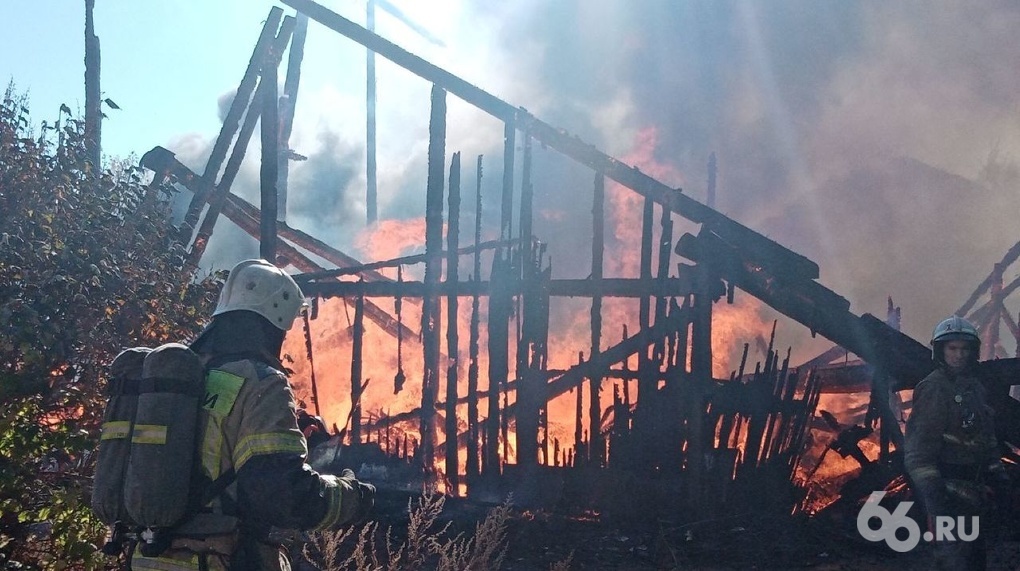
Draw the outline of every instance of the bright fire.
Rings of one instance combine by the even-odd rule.
[[[421,386],[424,370],[423,348],[417,335],[404,336],[399,362],[397,340],[366,316],[362,363],[362,382],[369,381],[361,402],[363,424],[416,409],[421,406]],[[332,299],[319,301],[317,316],[310,324],[319,410],[328,425],[343,429],[351,412],[351,367],[353,344],[354,300]],[[606,231],[605,275],[634,278],[640,276],[641,222],[644,198],[618,184],[607,185]],[[772,324],[761,317],[761,304],[747,295],[738,295],[734,304],[716,303],[713,320],[713,374],[718,378],[728,378],[743,344],[768,334]],[[579,353],[590,356],[589,300],[553,299],[550,324],[548,367],[559,371],[577,364]],[[420,219],[380,221],[364,231],[354,243],[369,261],[390,259],[424,251],[425,221]],[[572,391],[549,401],[548,464],[554,464],[552,446],[556,440],[563,455],[574,446],[577,393]],[[624,326],[631,336],[638,331],[638,300],[606,298],[603,305],[602,350],[621,342]],[[312,399],[311,372],[302,324],[298,322],[288,336],[283,351],[290,356],[296,395],[311,412],[317,410]],[[632,152],[622,158],[660,180],[681,183],[683,174],[653,157],[658,135],[654,127],[640,131]],[[467,394],[469,325],[471,317],[471,297],[460,297],[458,308],[458,396]],[[483,296],[480,302],[479,392],[487,391],[487,299]],[[439,401],[445,401],[450,349],[446,343],[446,299],[440,300],[442,321]],[[421,329],[421,300],[403,299],[400,321],[416,333]],[[418,415],[396,426],[390,437],[419,437]],[[631,395],[636,394],[636,382],[607,379],[603,385],[602,409],[612,404],[613,384],[631,383]],[[510,380],[515,379],[517,314],[510,321]],[[396,318],[393,298],[368,298],[364,300]],[[444,439],[443,422],[437,418],[436,466],[441,469]],[[423,265],[404,267],[404,279],[422,279]],[[394,378],[399,366],[407,377],[402,392],[394,393]],[[581,423],[588,431],[588,389],[584,387]],[[458,430],[466,431],[467,405],[458,406]],[[461,260],[461,280],[467,280],[468,257]],[[486,398],[479,398],[479,416],[487,416]],[[385,441],[385,434],[362,434],[362,438]],[[659,212],[657,207],[653,242],[658,242]],[[464,472],[466,450],[462,445],[459,465]],[[395,268],[382,271],[390,278],[396,278]],[[653,251],[652,270],[657,266],[658,251]],[[512,444],[507,462],[516,462]],[[630,358],[629,369],[635,370],[637,358]],[[486,278],[490,264],[485,262],[482,277]],[[511,390],[508,402],[513,403],[516,395]],[[675,255],[670,270],[675,275]],[[674,241],[681,234],[674,230]]]

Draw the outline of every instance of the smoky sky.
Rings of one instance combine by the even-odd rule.
[[[514,64],[511,70],[536,98],[550,102],[535,114],[615,154],[627,150],[632,130],[653,127],[659,136],[654,158],[681,171],[686,194],[703,201],[708,154],[715,152],[719,161],[718,209],[820,264],[821,282],[851,300],[853,312],[883,315],[887,295],[903,307],[904,330],[923,341],[937,319],[957,309],[1019,236],[1010,220],[1019,210],[1017,160],[1020,149],[1020,74],[1014,69],[1020,50],[1012,32],[1020,22],[1020,5],[1007,2],[887,3],[794,1],[780,3],[593,0],[535,3],[508,20],[506,10],[477,3],[479,13],[505,18],[498,37],[505,50],[540,55]],[[543,201],[579,211],[590,203],[590,173],[557,185]],[[627,111],[612,121],[599,116],[622,100]],[[582,218],[577,229],[591,228]],[[552,169],[554,181],[563,169]]]
[[[350,225],[356,220],[360,222],[364,208],[364,194],[360,185],[354,185],[365,149],[344,139],[339,134],[326,130],[318,132],[319,147],[307,159],[297,164],[289,181],[288,206],[288,216],[299,218],[317,229],[331,226]]]

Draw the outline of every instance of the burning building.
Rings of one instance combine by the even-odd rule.
[[[709,169],[710,204],[703,204],[659,180],[654,163],[616,158],[439,68],[309,0],[285,0],[300,13],[295,18],[271,11],[203,173],[194,173],[161,147],[147,153],[141,163],[157,173],[154,187],[171,178],[193,192],[181,232],[190,242],[190,262],[196,266],[221,215],[260,240],[262,256],[296,268],[303,291],[314,299],[312,312],[286,343],[298,395],[332,427],[333,438],[319,461],[341,461],[402,482],[432,480],[453,494],[499,497],[512,491],[519,502],[549,505],[563,503],[596,510],[655,509],[699,513],[755,502],[782,509],[807,509],[804,484],[818,472],[829,452],[853,459],[870,478],[861,489],[888,486],[900,473],[894,452],[900,447],[902,411],[891,398],[930,372],[929,349],[899,331],[892,306],[886,319],[852,313],[847,300],[818,282],[818,264],[713,209],[714,160]],[[413,222],[377,221],[364,241],[377,247],[377,261],[364,262],[284,222],[289,145],[305,30],[312,19],[431,83],[425,213]],[[534,204],[541,186],[532,176],[536,144],[591,173],[591,202],[575,210],[591,212],[590,265],[585,278],[554,278],[546,244],[534,225]],[[447,101],[450,94],[504,125],[499,220],[482,220],[481,193],[485,159],[467,160],[447,147]],[[839,345],[836,351],[798,367],[775,344],[775,326],[757,317],[762,303]],[[260,117],[262,149],[262,198],[258,207],[229,191]],[[859,423],[816,412],[823,393],[863,393],[854,404],[866,409]],[[992,297],[981,323],[1002,319],[1001,300],[1016,283],[1003,286],[1000,268],[964,307],[965,314],[986,290]],[[1009,418],[1018,418],[1015,402],[1005,398],[1015,362],[995,363],[998,401]],[[608,489],[640,478],[643,500],[624,507]],[[818,426],[833,434],[809,470],[801,464]],[[375,165],[369,146],[367,217],[375,221]],[[290,54],[283,96],[276,89],[283,54]],[[461,229],[463,204],[474,205],[473,228]],[[761,362],[749,363],[750,342],[760,337]],[[826,367],[847,352],[861,357],[858,363]],[[369,103],[369,142],[374,140],[374,105]],[[739,364],[723,356],[743,343]],[[1002,438],[1017,443],[1015,428],[1007,423]],[[404,255],[403,244],[424,248],[424,253]],[[472,231],[473,242],[462,246],[464,230]],[[681,223],[698,227],[681,234]]]

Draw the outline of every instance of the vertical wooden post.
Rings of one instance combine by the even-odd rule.
[[[101,122],[102,118],[100,77],[101,73],[101,61],[100,42],[94,31],[94,13],[95,0],[85,0],[85,29],[84,33],[85,47],[84,63],[85,67],[85,121],[84,125],[86,156],[91,163],[94,171],[98,172],[101,168]]]
[[[367,221],[369,225],[377,220],[377,176],[376,153],[376,80],[375,52],[370,49],[366,49],[366,181],[367,185],[366,192]],[[366,13],[366,26],[369,31],[375,33],[375,0],[367,0]]]
[[[479,347],[479,332],[480,318],[479,314],[480,296],[476,287],[472,296],[472,307],[470,327],[468,385],[468,428],[467,461],[466,469],[469,482],[480,474],[479,457],[478,403]],[[479,245],[481,238],[481,222],[482,214],[481,201],[482,155],[477,156],[476,178],[475,228],[474,243]],[[480,257],[480,249],[476,248],[473,257],[473,280],[480,281],[481,262]]]
[[[507,119],[504,126],[504,152],[501,203],[501,217],[500,240],[509,240],[512,235],[513,186],[515,157],[515,147],[516,127],[513,119]]]
[[[317,379],[315,373],[312,338],[310,328],[310,320],[307,313],[302,314],[303,321],[306,349],[309,366],[312,395],[312,399],[316,416],[321,416],[321,411],[317,387]]]
[[[704,389],[712,381],[712,350],[711,346],[712,332],[712,309],[711,284],[713,279],[709,268],[700,263],[696,268],[696,289],[692,311],[691,389],[688,395],[690,400],[687,412],[688,431],[687,454],[687,472],[689,496],[689,504],[695,515],[699,514],[703,505],[702,501],[704,468]]]
[[[285,222],[289,183],[289,165],[291,154],[289,143],[292,132],[298,90],[300,82],[300,76],[308,25],[308,15],[298,12],[290,48],[283,95],[280,99],[280,145],[278,159],[278,205],[277,220]]]
[[[634,445],[634,458],[640,468],[648,468],[653,460],[651,456],[651,413],[659,375],[657,368],[653,372],[653,364],[648,352],[653,346],[644,346],[638,354],[638,365],[636,407],[634,417],[634,438],[630,440]],[[640,280],[649,284],[652,280],[651,264],[653,247],[653,230],[654,202],[646,197],[644,201],[640,253]],[[647,329],[651,324],[651,303],[649,295],[642,295],[639,300],[639,331]],[[624,380],[625,385],[629,385],[629,381]]]
[[[598,289],[603,276],[604,246],[604,225],[605,177],[602,172],[596,172],[594,182],[593,205],[593,227],[591,279],[596,286],[592,301],[590,316],[591,326],[591,346],[589,360],[595,360],[600,353],[602,325],[602,296]],[[601,434],[601,416],[600,393],[603,378],[596,372],[590,380],[589,427],[589,444],[588,459],[595,466],[602,466],[605,460],[604,455],[605,447]]]
[[[657,271],[657,277],[660,282],[665,282],[669,277],[669,270],[673,248],[672,247],[673,225],[670,209],[663,208],[660,224],[661,230]],[[655,314],[655,323],[663,323],[667,318],[667,308],[670,297],[660,296],[656,299]],[[661,365],[664,359],[665,339],[658,339],[655,344],[654,360]]]
[[[442,268],[443,193],[444,188],[446,121],[446,91],[434,85],[431,96],[431,108],[426,201],[426,262],[424,283],[426,290],[422,310],[422,334],[424,354],[424,373],[422,393],[422,414],[420,424],[421,444],[419,465],[430,476],[434,471],[435,423],[435,406],[439,377],[439,352],[440,312],[436,291]]]
[[[583,445],[583,424],[582,420],[583,412],[583,385],[577,387],[575,414],[574,449],[575,453],[580,453]],[[578,365],[583,364],[584,360],[584,356],[583,352],[579,352],[578,357]]]
[[[498,473],[500,464],[499,449],[502,422],[499,399],[501,394],[505,394],[509,364],[509,336],[508,331],[511,308],[510,295],[505,289],[510,278],[511,256],[507,248],[503,247],[496,250],[493,260],[493,267],[490,278],[489,313],[488,318],[489,390],[488,413],[486,432],[485,470],[493,474]],[[500,240],[509,240],[511,235],[513,183],[516,128],[512,117],[505,122],[504,142],[503,180],[501,202]]]
[[[534,304],[538,302],[533,291],[534,285],[533,280],[537,271],[531,241],[531,226],[532,190],[530,176],[532,153],[529,135],[524,132],[524,151],[522,167],[522,192],[519,217],[520,221],[520,243],[521,275],[523,279],[522,309],[519,313],[524,323],[517,341],[516,368],[518,380],[516,421],[517,465],[522,466],[534,466],[538,461],[538,442],[539,426],[541,422],[537,382],[532,365],[532,356],[536,341],[533,329],[537,324]]]
[[[265,65],[262,74],[262,101],[258,102],[262,109],[261,124],[261,151],[260,191],[261,198],[260,211],[260,256],[275,264],[276,256],[277,224],[278,200],[277,189],[279,150],[279,134],[277,87],[277,65]]]
[[[361,442],[361,418],[362,375],[364,324],[364,299],[361,295],[355,299],[355,313],[352,334],[351,387],[351,447],[357,447]]]
[[[458,494],[459,473],[458,452],[458,425],[457,410],[458,388],[459,350],[458,328],[459,327],[457,292],[453,291],[447,298],[447,340],[449,363],[447,371],[445,425],[446,448],[445,452],[446,476],[451,488],[450,492],[454,495]],[[449,177],[448,217],[449,223],[447,233],[447,283],[454,284],[458,283],[459,257],[457,251],[459,247],[460,189],[461,160],[459,152],[453,154]]]

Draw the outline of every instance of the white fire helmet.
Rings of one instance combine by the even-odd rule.
[[[933,351],[933,359],[937,361],[941,360],[940,350],[943,343],[948,341],[961,340],[974,343],[975,347],[979,347],[981,342],[979,334],[975,326],[965,319],[955,315],[945,319],[938,324],[933,331],[932,336],[931,343]]]
[[[222,290],[213,316],[237,310],[247,310],[258,314],[283,331],[290,330],[294,320],[307,306],[303,294],[293,278],[274,265],[263,259],[253,259],[240,262],[231,270]]]

